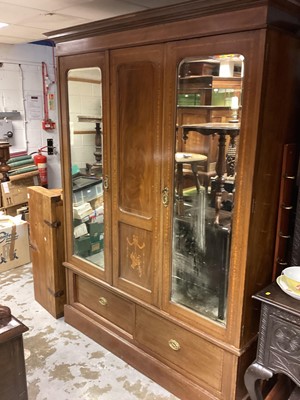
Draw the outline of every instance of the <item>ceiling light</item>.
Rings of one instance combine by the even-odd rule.
[[[6,23],[0,22],[0,28],[3,28],[8,26],[8,24]]]

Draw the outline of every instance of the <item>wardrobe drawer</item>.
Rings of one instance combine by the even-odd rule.
[[[129,301],[124,299],[121,297],[79,276],[76,276],[76,301],[113,323],[120,328],[131,334],[133,333],[135,310],[135,305]]]
[[[151,312],[140,307],[136,308],[136,340],[142,345],[146,347],[159,356],[176,366],[177,370],[184,375],[193,380],[200,380],[219,391],[221,390],[221,383],[224,351],[212,344],[192,333],[166,320]]]

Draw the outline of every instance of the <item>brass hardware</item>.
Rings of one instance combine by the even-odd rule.
[[[64,295],[64,290],[59,290],[56,292],[52,291],[49,287],[48,290],[48,292],[53,296],[56,298],[60,297]]]
[[[109,177],[106,175],[104,178],[104,189],[107,190],[109,189]]]
[[[168,343],[170,348],[175,351],[179,351],[181,347],[179,343],[174,339],[170,339]]]
[[[50,227],[53,228],[57,228],[61,226],[61,222],[59,221],[49,222],[51,221],[44,220],[44,223]]]
[[[283,204],[282,203],[281,208],[282,208],[286,210],[292,210],[293,208],[293,206],[286,206]]]
[[[107,304],[107,299],[105,297],[101,297],[99,298],[99,302],[102,306],[106,306]]]
[[[292,237],[289,235],[283,235],[280,231],[279,236],[281,238],[285,239],[289,239]]]
[[[166,207],[169,205],[169,190],[166,186],[162,191],[162,202],[165,208]]]
[[[31,243],[29,243],[29,246],[32,250],[37,251],[38,250],[36,246]]]
[[[285,180],[286,179],[295,180],[296,178],[296,176],[294,176],[284,175]]]
[[[281,266],[287,266],[288,264],[288,263],[283,261],[279,259],[277,259],[277,264]]]

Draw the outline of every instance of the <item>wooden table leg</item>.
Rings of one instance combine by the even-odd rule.
[[[184,206],[183,187],[183,164],[181,163],[177,163],[177,197],[178,195],[177,204],[177,213],[179,216],[183,216],[184,214]]]
[[[226,169],[226,156],[225,152],[226,140],[226,136],[222,134],[219,134],[218,157],[216,165],[216,171],[217,175],[216,180],[215,205],[215,213],[216,211],[215,220],[215,224],[219,225],[220,212],[222,204],[222,197],[224,190],[224,180],[225,182],[224,176]]]

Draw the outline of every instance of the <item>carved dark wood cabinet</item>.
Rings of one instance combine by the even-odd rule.
[[[17,399],[24,400],[28,400],[25,363],[24,355],[23,340],[22,334],[29,329],[18,320],[11,315],[7,320],[0,318],[0,350],[1,354],[0,363],[0,399],[13,400]]]
[[[299,140],[296,114],[299,91],[299,7],[295,1],[271,0],[238,1],[214,0],[209,2],[200,0],[138,13],[49,33],[48,37],[56,42],[60,102],[66,256],[64,264],[67,276],[67,304],[65,308],[65,320],[183,399],[242,399],[246,393],[243,377],[246,369],[255,358],[259,308],[250,297],[271,282],[284,144]],[[95,124],[90,121],[97,121],[100,125],[95,147]]]
[[[263,290],[252,297],[261,302],[261,314],[258,345],[256,360],[248,368],[245,375],[245,382],[252,400],[258,400],[262,399],[260,385],[260,380],[268,380],[275,374],[283,374],[289,377],[297,386],[289,398],[299,398],[300,394],[300,309],[299,300],[294,299],[283,292],[275,281]]]

